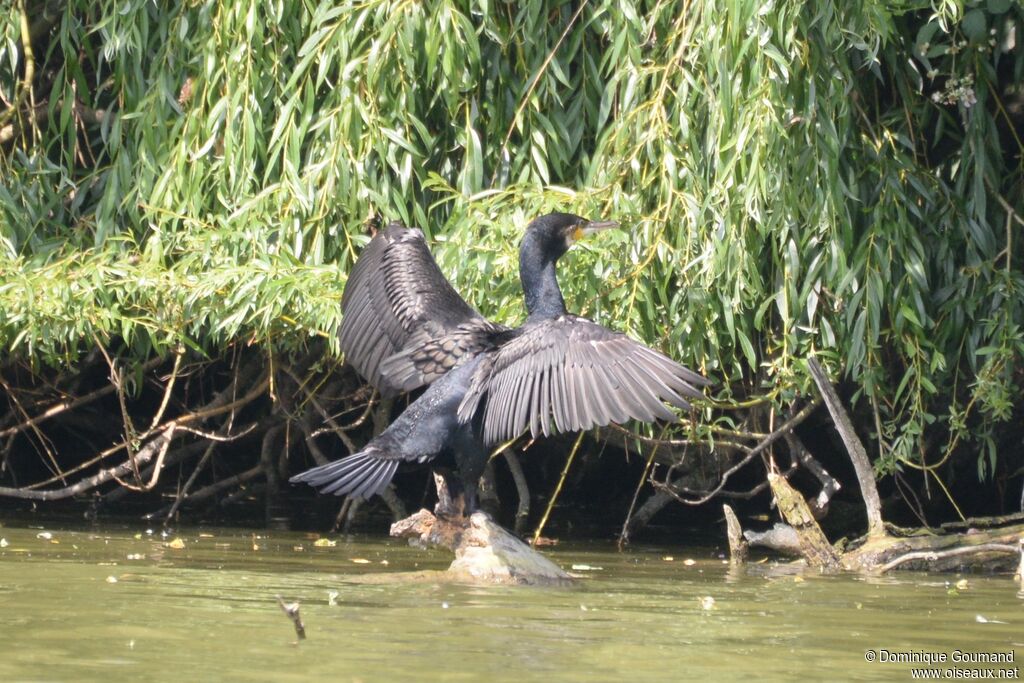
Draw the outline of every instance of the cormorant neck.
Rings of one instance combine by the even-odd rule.
[[[543,246],[531,231],[524,236],[520,249],[520,277],[525,299],[526,307],[530,318],[553,318],[568,313],[556,277],[556,264],[560,254],[553,254]]]

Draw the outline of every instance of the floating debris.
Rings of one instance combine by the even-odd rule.
[[[304,623],[302,621],[299,609],[301,605],[297,602],[291,603],[285,603],[281,596],[277,594],[276,598],[279,606],[284,613],[292,620],[297,637],[301,640],[306,638]]]
[[[4,538],[0,538],[0,548],[5,548],[9,546],[9,542]]]
[[[145,558],[144,554],[140,553],[130,553],[125,557],[129,560],[141,560]]]
[[[600,571],[604,568],[599,566],[594,566],[587,564],[571,564],[571,569],[575,571]]]
[[[171,541],[166,543],[166,547],[173,549],[181,549],[185,548],[185,544],[184,540],[178,537]]]
[[[106,577],[105,581],[110,584],[114,584],[118,582],[118,578],[112,575],[110,575]]]
[[[315,541],[313,545],[316,547],[334,547],[337,545],[337,541],[325,538],[320,538]]]
[[[663,561],[670,562],[674,561],[674,557],[672,556],[666,556],[662,557],[662,559]]]
[[[339,595],[339,592],[335,590],[329,590],[328,593],[328,605],[334,607],[332,606],[337,606],[337,599]]]
[[[683,561],[684,566],[692,566],[696,564],[696,561],[691,558],[688,558]]]
[[[1008,622],[992,619],[987,618],[982,615],[978,614],[975,618],[977,623],[1002,624],[1008,624]]]
[[[49,532],[44,531],[44,532],[37,533],[36,538],[46,540],[51,540],[53,537],[53,533]]]
[[[969,588],[969,583],[967,579],[959,579],[954,585],[957,590],[965,590]]]
[[[363,558],[353,558],[350,560],[352,563],[359,564],[369,564],[370,560]]]
[[[715,599],[711,596],[704,596],[699,598],[699,602],[702,610],[709,611],[715,608],[716,604]]]

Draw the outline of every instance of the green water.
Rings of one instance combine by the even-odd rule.
[[[1013,652],[1014,664],[939,664],[938,669],[1014,669],[1024,655],[1024,600],[1009,576],[969,576],[958,590],[959,576],[904,573],[885,578],[784,573],[767,564],[731,572],[711,550],[636,550],[617,554],[611,545],[558,547],[544,551],[563,567],[587,565],[576,588],[471,587],[435,581],[381,581],[372,575],[445,568],[450,558],[382,538],[336,539],[334,547],[317,547],[309,534],[223,529],[182,530],[167,538],[133,529],[78,531],[0,526],[0,664],[0,681],[210,681],[410,681],[843,680],[910,680],[915,664],[865,661],[865,652]],[[277,605],[276,596],[299,602],[308,638],[298,642],[292,624]],[[177,537],[185,547],[171,547]]]

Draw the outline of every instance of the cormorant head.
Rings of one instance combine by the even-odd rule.
[[[617,226],[613,221],[590,221],[577,215],[562,213],[552,213],[540,217],[531,222],[527,229],[520,246],[519,271],[527,309],[531,318],[551,318],[566,314],[564,301],[557,282],[555,267],[557,260],[579,239],[592,232]]]
[[[538,250],[553,261],[563,255],[576,241],[593,232],[619,226],[615,221],[592,221],[573,214],[555,212],[540,216],[530,223],[524,236],[521,251],[528,248]]]

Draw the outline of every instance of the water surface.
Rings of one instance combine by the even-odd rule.
[[[795,680],[911,680],[911,669],[927,665],[877,661],[885,653],[1012,653],[1018,661],[1010,664],[939,663],[938,669],[1018,668],[1024,652],[1024,602],[1010,576],[899,574],[883,578],[788,573],[766,563],[731,572],[712,549],[635,549],[618,554],[611,544],[562,546],[544,550],[555,562],[584,576],[574,588],[473,587],[436,581],[379,581],[376,575],[446,567],[451,557],[380,537],[328,537],[316,545],[317,535],[217,528],[180,530],[172,535],[115,527],[90,531],[0,526],[0,681],[160,680],[317,681],[452,681]],[[299,602],[308,638],[298,642],[292,624],[277,606],[276,596]]]

